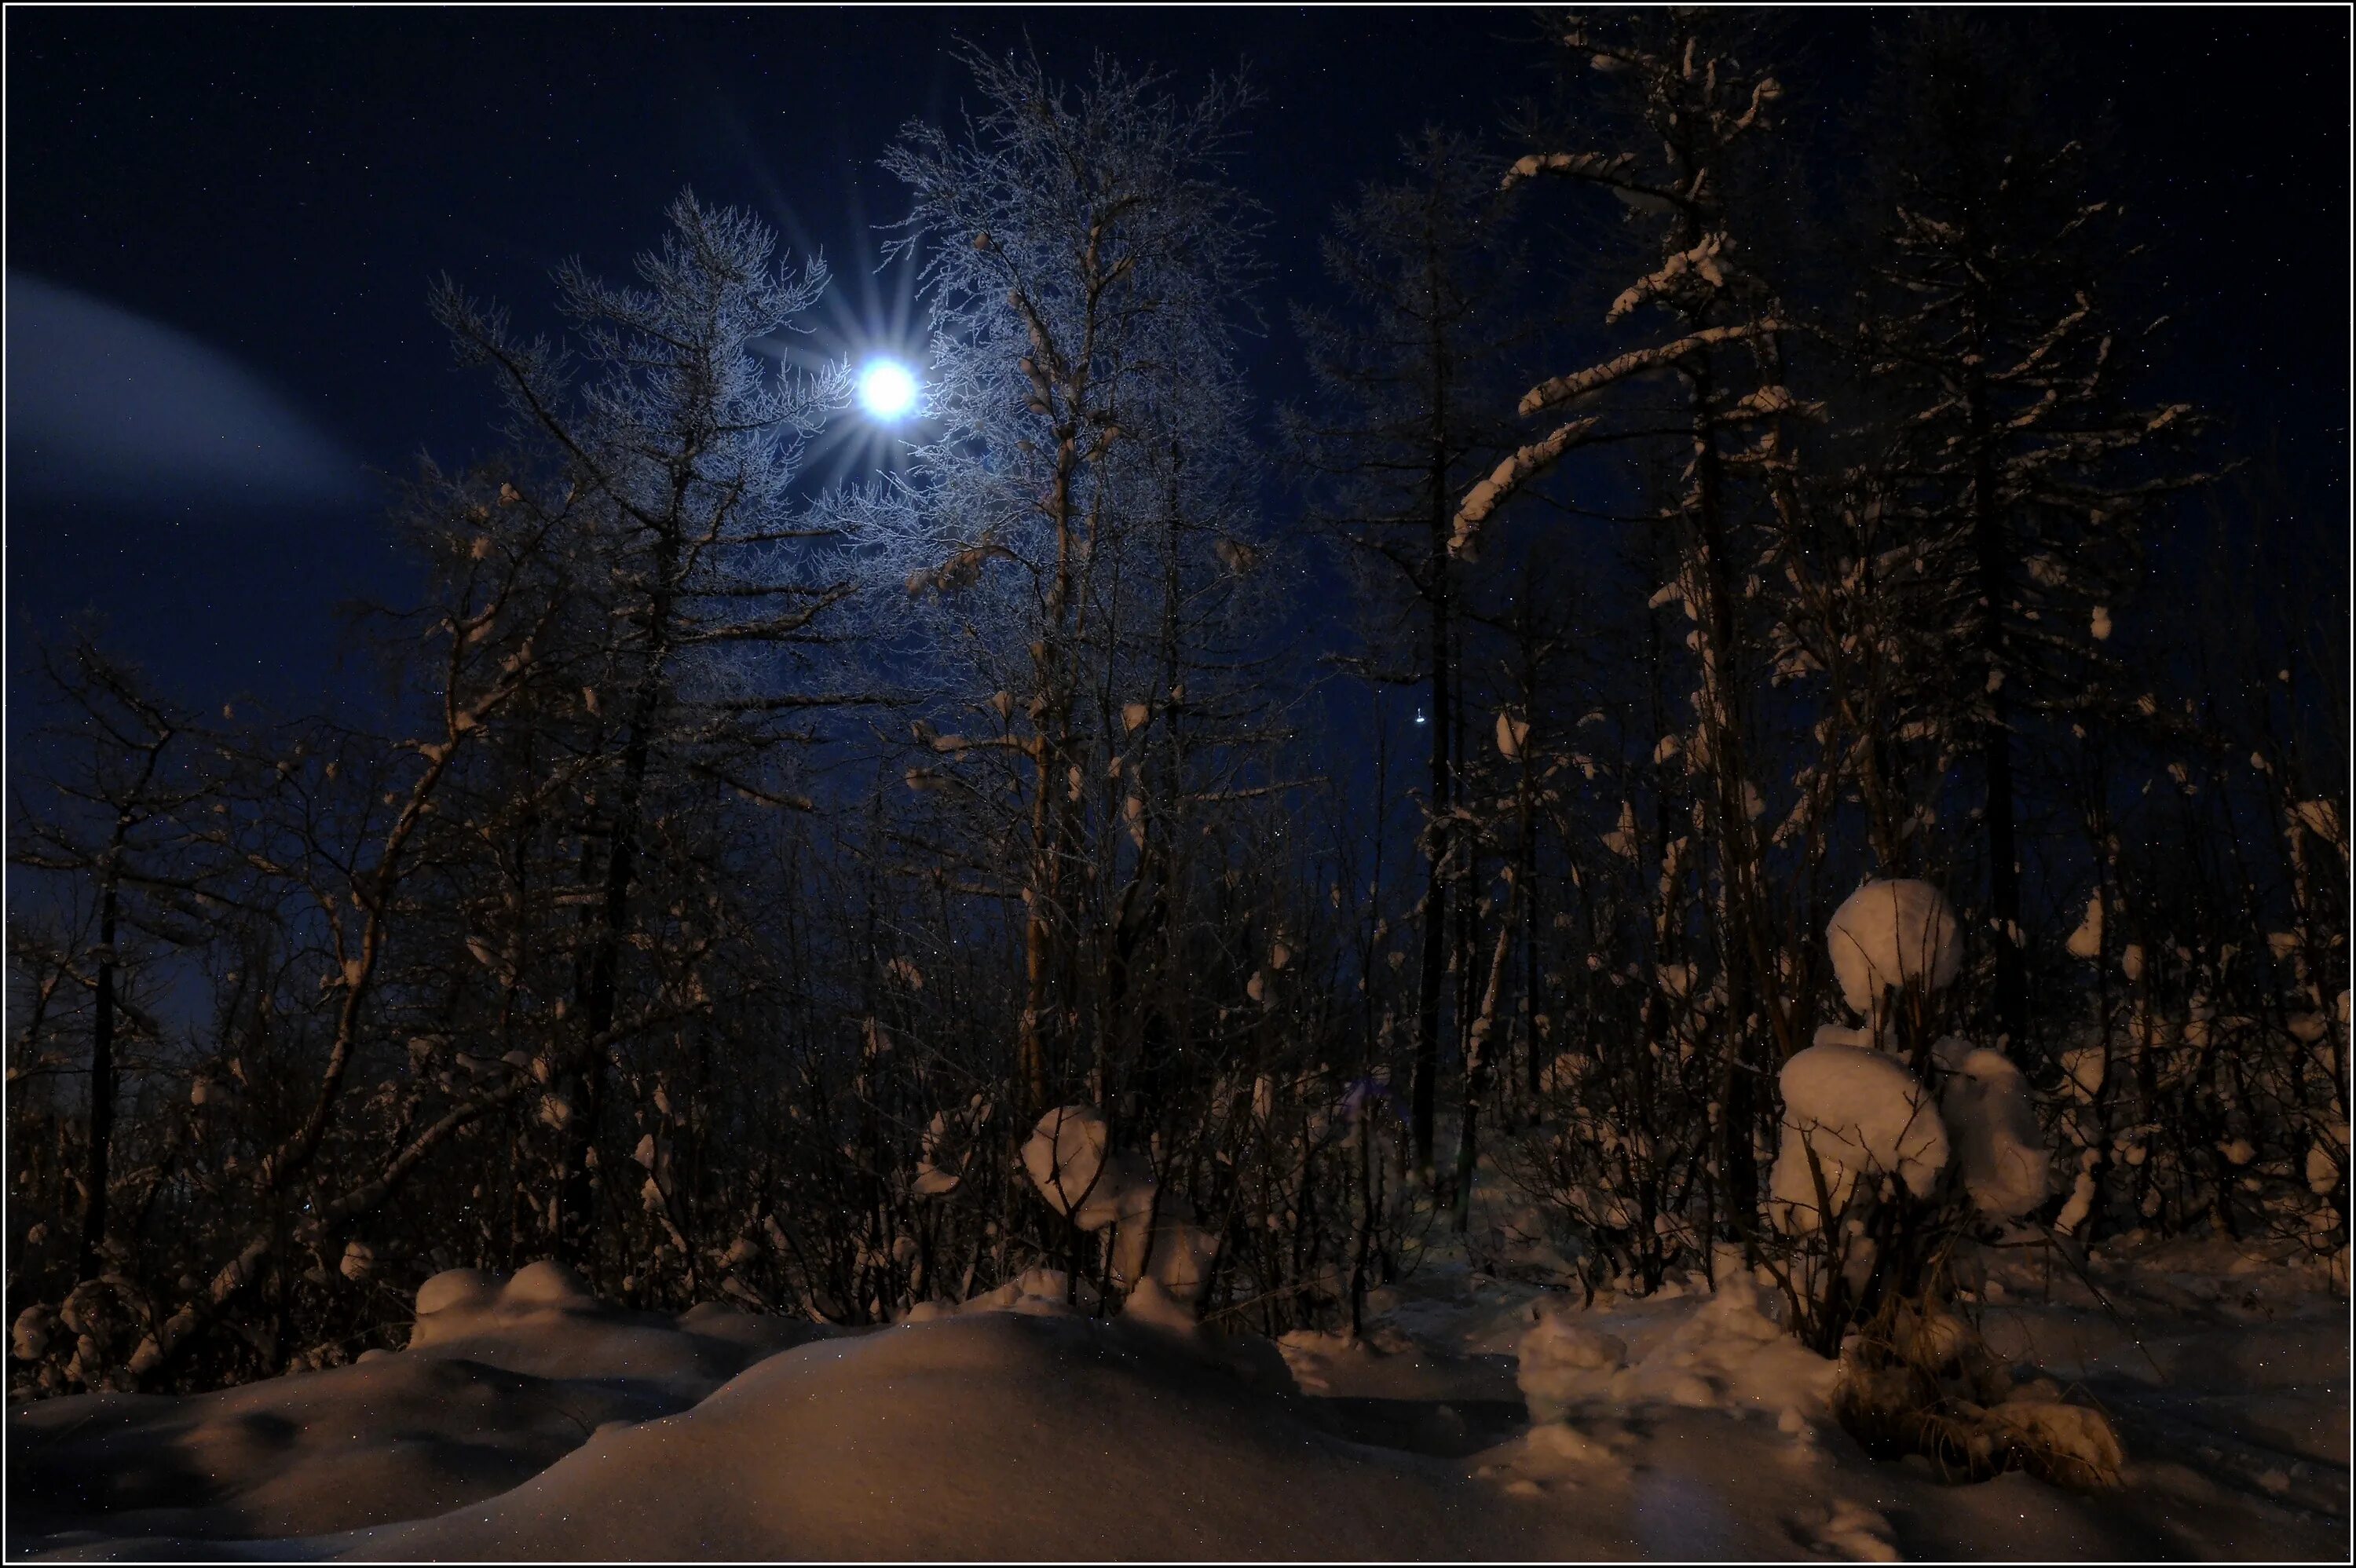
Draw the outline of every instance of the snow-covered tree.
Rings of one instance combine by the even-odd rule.
[[[562,519],[573,602],[568,625],[585,640],[562,651],[581,678],[573,744],[598,762],[577,776],[576,878],[591,926],[547,1111],[562,1143],[556,1237],[567,1256],[590,1245],[598,1183],[589,1159],[601,1120],[631,954],[646,951],[648,860],[661,854],[667,814],[683,797],[724,791],[790,806],[771,765],[787,720],[833,699],[810,688],[811,652],[825,641],[822,617],[851,592],[846,581],[814,575],[794,548],[806,537],[790,489],[806,439],[841,394],[838,378],[780,372],[756,346],[798,324],[827,283],[824,264],[814,260],[797,273],[776,260],[775,235],[749,212],[707,207],[685,192],[669,208],[670,232],[637,261],[638,286],[607,284],[574,261],[558,272],[559,304],[575,330],[571,348],[513,335],[503,312],[478,304],[445,280],[433,305],[465,360],[487,366],[506,396],[518,442],[550,454],[546,496],[505,489],[499,498],[529,519]]]
[[[932,428],[897,485],[840,503],[863,570],[905,598],[886,612],[935,685],[939,723],[975,733],[919,732],[941,758],[911,771],[908,783],[980,809],[975,848],[1023,903],[1017,1080],[1028,1111],[1052,1106],[1058,1082],[1084,1071],[1101,1095],[1118,1027],[1107,1014],[1083,1024],[1074,975],[1098,926],[1124,951],[1168,898],[1166,854],[1186,795],[1204,787],[1198,753],[1243,716],[1232,671],[1242,656],[1233,619],[1270,568],[1254,521],[1237,439],[1242,409],[1231,361],[1251,222],[1218,165],[1243,91],[1217,82],[1191,102],[1103,58],[1077,86],[1055,81],[1034,57],[967,56],[982,107],[958,132],[912,123],[884,160],[911,193],[905,243],[922,243],[932,334],[925,414]],[[1005,783],[1019,790],[1020,815],[1004,814]],[[1027,776],[1001,781],[1001,760]]]
[[[1758,549],[1746,526],[1746,496],[1787,463],[1786,421],[1806,409],[1784,383],[1780,339],[1790,325],[1745,253],[1730,193],[1740,189],[1751,144],[1766,132],[1783,89],[1773,76],[1743,65],[1719,16],[1674,10],[1606,20],[1569,17],[1557,24],[1562,48],[1596,72],[1628,140],[1622,149],[1536,150],[1515,160],[1505,183],[1564,178],[1621,202],[1651,249],[1652,267],[1611,299],[1603,319],[1631,339],[1625,349],[1530,388],[1518,412],[1552,427],[1506,457],[1462,496],[1454,514],[1451,546],[1461,555],[1473,549],[1499,504],[1575,453],[1604,445],[1670,440],[1682,447],[1682,470],[1659,521],[1676,537],[1677,574],[1661,592],[1687,613],[1697,675],[1694,731],[1679,746],[1708,788],[1707,817],[1718,863],[1718,932],[1728,991],[1718,1164],[1727,1196],[1726,1223],[1748,1225],[1754,1186],[1751,1077],[1765,1062],[1797,1048],[1766,907],[1759,789],[1748,764],[1745,603]]]

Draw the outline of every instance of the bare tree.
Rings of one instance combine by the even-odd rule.
[[[1114,763],[1141,769],[1184,746],[1196,715],[1217,715],[1219,696],[1188,676],[1214,615],[1259,562],[1235,464],[1236,392],[1226,356],[1247,261],[1248,217],[1216,167],[1242,89],[1218,83],[1191,105],[1104,59],[1076,89],[1053,81],[1035,58],[994,60],[976,51],[966,56],[984,106],[960,135],[912,124],[884,161],[912,195],[906,244],[924,239],[934,341],[927,411],[939,434],[913,453],[907,480],[858,508],[858,539],[873,568],[936,613],[957,671],[953,707],[997,729],[987,737],[940,736],[940,752],[1011,752],[1028,766],[1022,842],[1023,997],[1017,1048],[1021,1100],[1036,1114],[1075,1047],[1068,983],[1087,895],[1078,882],[1111,831],[1133,831],[1141,855],[1152,838],[1149,799],[1134,786],[1113,791],[1119,827],[1084,809]],[[1136,877],[1128,913],[1141,920],[1152,902],[1151,877]]]
[[[98,1264],[107,1234],[112,1134],[120,1092],[118,1049],[124,1019],[123,975],[139,962],[134,942],[186,943],[201,928],[198,901],[207,898],[204,869],[183,855],[188,831],[180,816],[205,795],[209,784],[189,756],[202,738],[191,721],[149,690],[129,667],[106,656],[86,634],[61,651],[45,649],[43,668],[62,712],[41,731],[40,744],[66,754],[39,787],[53,799],[47,810],[30,810],[19,797],[9,857],[15,865],[89,887],[94,924],[88,945],[71,957],[59,953],[28,1000],[27,1040],[52,1029],[68,1009],[58,986],[86,991],[88,1098],[76,1278],[88,1278]],[[155,1023],[134,1017],[152,1038]]]
[[[579,1257],[591,1246],[596,1185],[588,1157],[606,1104],[611,1034],[620,1015],[625,955],[645,925],[638,885],[666,797],[680,789],[717,786],[783,805],[799,803],[765,770],[787,719],[828,702],[797,679],[822,638],[821,616],[850,595],[850,584],[800,571],[793,548],[809,533],[795,517],[789,487],[807,437],[842,390],[839,374],[808,377],[772,370],[755,345],[792,326],[825,287],[825,267],[814,260],[797,275],[773,263],[774,235],[749,213],[707,208],[684,192],[669,208],[671,232],[637,264],[644,287],[609,286],[573,261],[557,275],[562,310],[576,326],[586,383],[570,383],[571,358],[546,339],[517,339],[501,312],[477,304],[445,281],[433,306],[466,359],[488,366],[507,396],[519,439],[553,448],[581,566],[574,585],[597,606],[604,630],[583,697],[593,748],[604,763],[581,801],[594,815],[581,828],[581,880],[594,889],[572,1034],[551,1113],[564,1127],[554,1233],[562,1254]]]
[[[1953,16],[1920,21],[1893,65],[1910,108],[1890,151],[1888,227],[1876,265],[1864,348],[1891,413],[1890,500],[1913,519],[1913,571],[1938,590],[1914,624],[1938,640],[1918,660],[1917,722],[1980,761],[1997,1028],[2016,1044],[2028,1040],[2029,1008],[2021,926],[2019,806],[2013,739],[2025,717],[2094,710],[2117,699],[2114,664],[2104,649],[2136,573],[2144,523],[2156,499],[2201,481],[2167,453],[2195,423],[2190,404],[2139,406],[2126,395],[2143,334],[2120,324],[2107,282],[2128,254],[2113,205],[2082,193],[2083,147],[2046,137],[1998,39]]]
[[[1456,841],[1463,626],[1466,565],[1450,553],[1453,503],[1504,436],[1494,397],[1502,352],[1527,330],[1508,295],[1516,257],[1505,240],[1492,159],[1466,139],[1433,130],[1406,149],[1401,177],[1365,187],[1355,203],[1338,209],[1323,249],[1327,271],[1350,300],[1346,320],[1301,310],[1295,316],[1322,392],[1315,408],[1287,411],[1284,431],[1289,458],[1314,485],[1312,525],[1343,541],[1369,601],[1361,608],[1366,652],[1355,662],[1369,680],[1427,688],[1430,711],[1419,716],[1428,771],[1421,938],[1410,1117],[1417,1170],[1430,1182],[1453,887],[1470,878]],[[1403,630],[1416,651],[1412,667],[1392,653]]]

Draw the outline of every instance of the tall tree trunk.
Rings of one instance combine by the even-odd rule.
[[[1476,1125],[1480,1101],[1493,1076],[1491,1057],[1498,1008],[1503,998],[1505,976],[1518,927],[1518,912],[1523,894],[1519,878],[1508,867],[1506,891],[1500,909],[1494,945],[1482,985],[1476,1012],[1466,1040],[1465,1088],[1456,1161],[1453,1214],[1454,1228],[1460,1235],[1469,1232],[1471,1200],[1477,1166]]]
[[[1454,722],[1451,575],[1447,549],[1449,522],[1445,447],[1435,442],[1432,459],[1430,581],[1426,592],[1430,607],[1430,824],[1426,835],[1427,863],[1417,1045],[1412,1084],[1411,1141],[1416,1168],[1428,1187],[1434,1174],[1435,1110],[1447,945],[1450,937],[1448,860],[1452,850],[1453,766],[1451,748]]]
[[[89,1136],[85,1154],[83,1217],[78,1249],[77,1277],[92,1277],[107,1224],[110,1152],[116,1098],[116,1076],[113,1050],[116,1029],[116,943],[118,923],[117,867],[123,846],[123,828],[119,825],[106,859],[100,923],[100,957],[96,976],[91,1060]]]
[[[1417,1042],[1410,1111],[1410,1134],[1415,1168],[1428,1190],[1434,1176],[1435,1110],[1448,927],[1447,861],[1452,846],[1453,770],[1452,740],[1454,728],[1451,463],[1448,432],[1451,366],[1442,325],[1440,257],[1436,236],[1426,233],[1424,280],[1428,331],[1429,441],[1427,477],[1430,539],[1425,592],[1430,610],[1430,825],[1426,835],[1427,869]]]
[[[1985,784],[1983,824],[1987,837],[1989,858],[1989,917],[1994,935],[1997,1022],[2011,1050],[2019,1051],[2027,1041],[2028,1008],[2025,966],[2019,938],[2019,872],[2015,795],[2009,744],[2009,702],[2003,619],[2006,607],[2006,556],[2004,528],[1995,483],[1992,421],[1984,389],[1976,378],[1966,391],[1972,446],[1972,530],[1981,614],[1980,653],[1988,676],[1986,696],[1987,717],[1980,736]]]
[[[674,619],[681,546],[676,501],[671,520],[658,535],[648,617],[648,647],[625,732],[623,766],[600,904],[600,925],[583,987],[581,1036],[573,1083],[578,1096],[560,1131],[559,1215],[552,1231],[558,1258],[580,1266],[594,1256],[596,1177],[591,1158],[605,1096],[611,1029],[618,1014],[620,950],[630,933],[630,912],[643,819],[643,800]]]
[[[1762,1013],[1783,1057],[1796,1048],[1776,993],[1774,959],[1766,929],[1757,844],[1750,816],[1736,661],[1738,633],[1724,465],[1716,434],[1718,377],[1712,355],[1704,348],[1686,361],[1693,448],[1692,479],[1687,502],[1687,594],[1698,588],[1703,603],[1691,605],[1700,635],[1704,709],[1697,717],[1709,746],[1708,770],[1715,790],[1714,830],[1719,858],[1721,953],[1728,997],[1719,1021],[1720,1064],[1716,1161],[1725,1202],[1720,1217],[1730,1240],[1748,1236],[1758,1213],[1758,1174],[1752,1139],[1762,1041],[1751,1022],[1755,1010]],[[1691,121],[1681,125],[1670,151],[1682,178],[1698,185],[1706,170],[1689,139]],[[1699,213],[1688,208],[1681,219],[1682,243],[1689,248],[1705,239]],[[1694,328],[1708,325],[1698,313],[1688,319]]]
[[[1751,1124],[1756,1115],[1753,1086],[1761,1064],[1750,1020],[1757,1002],[1766,965],[1762,914],[1757,905],[1757,868],[1743,764],[1734,663],[1736,620],[1730,571],[1724,485],[1712,421],[1713,377],[1705,356],[1688,368],[1694,420],[1694,476],[1690,515],[1693,540],[1688,571],[1703,595],[1698,611],[1704,705],[1699,722],[1708,741],[1720,873],[1721,956],[1728,997],[1719,1022],[1721,1062],[1717,1155],[1727,1222],[1737,1232],[1747,1231],[1756,1211],[1758,1182]]]
[[[1036,752],[1035,787],[1032,816],[1033,848],[1024,894],[1025,911],[1023,931],[1024,1002],[1018,1027],[1018,1072],[1024,1099],[1023,1112],[1012,1131],[1016,1137],[1024,1136],[1030,1124],[1045,1112],[1049,1096],[1043,1019],[1046,1008],[1052,957],[1052,908],[1059,893],[1058,852],[1055,829],[1060,819],[1051,794],[1062,782],[1054,777],[1061,749],[1050,746],[1044,734],[1033,739]]]

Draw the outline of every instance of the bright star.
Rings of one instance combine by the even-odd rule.
[[[870,361],[862,370],[857,386],[860,402],[871,415],[883,421],[895,421],[911,411],[917,400],[917,384],[909,368],[894,360],[880,358]]]

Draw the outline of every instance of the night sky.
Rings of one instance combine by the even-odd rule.
[[[904,120],[953,113],[960,88],[957,37],[999,50],[1028,37],[1062,73],[1084,72],[1091,49],[1169,69],[1184,87],[1243,62],[1264,93],[1232,171],[1268,211],[1266,320],[1248,365],[1263,408],[1307,392],[1283,305],[1323,295],[1314,244],[1332,205],[1386,167],[1399,137],[1429,121],[1500,136],[1502,113],[1556,66],[1517,10],[1142,11],[12,11],[7,16],[7,609],[11,677],[22,672],[27,637],[91,610],[177,694],[202,702],[244,689],[293,704],[334,688],[339,600],[400,597],[405,578],[380,518],[386,480],[423,449],[456,463],[487,445],[492,409],[482,381],[455,368],[423,305],[441,271],[552,327],[547,272],[572,252],[613,275],[659,235],[661,208],[681,187],[763,212],[795,251],[822,250],[837,274],[820,347],[847,353],[908,329],[905,273],[876,274],[877,226],[899,215],[901,196],[874,162]],[[2070,115],[2109,102],[2123,158],[2117,190],[2140,215],[2182,323],[2160,389],[2218,411],[2251,446],[2278,437],[2284,478],[2334,540],[2344,537],[2348,424],[2348,13],[2340,10],[2094,11],[2055,19]],[[1786,18],[1802,48],[1791,111],[1826,117],[1857,84],[1868,13]]]

